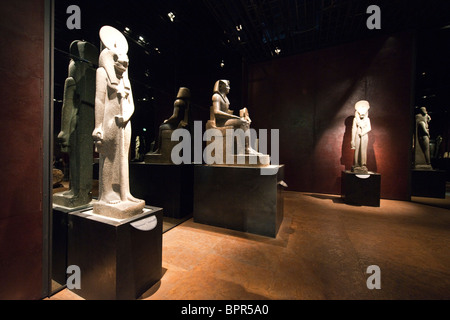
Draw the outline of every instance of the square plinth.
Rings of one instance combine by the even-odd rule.
[[[52,280],[63,286],[66,284],[67,272],[67,260],[68,214],[71,212],[89,209],[92,209],[92,203],[74,208],[71,208],[54,204],[52,210],[52,250],[51,248],[52,256],[51,268],[52,272]]]
[[[95,300],[124,300],[137,299],[153,285],[159,281],[162,275],[162,218],[163,212],[161,208],[146,206],[143,213],[131,218],[119,220],[93,214],[92,209],[69,213],[68,246],[68,266],[78,266],[81,272],[80,282],[81,288],[71,289],[76,294],[86,299]]]
[[[356,173],[348,171],[342,171],[342,185],[341,194],[345,203],[353,205],[368,206],[379,207],[380,205],[381,174],[371,172],[367,174]]]
[[[442,170],[421,170],[413,169],[411,177],[411,195],[414,196],[436,198],[445,198],[446,190],[446,171]]]
[[[129,169],[130,185],[130,190],[132,195],[137,198],[145,200],[145,202],[164,209],[164,216],[179,219],[192,214],[193,206],[193,165],[187,164],[178,165],[170,164],[131,163],[130,163]]]
[[[249,167],[215,166],[197,165],[194,168],[194,211],[193,216],[194,222],[240,231],[271,237],[276,237],[283,218],[283,210],[282,181],[284,177],[284,165],[272,166],[274,170],[272,175],[261,175],[261,168]]]

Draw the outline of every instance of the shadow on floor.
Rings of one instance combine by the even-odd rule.
[[[342,198],[342,197],[335,195],[317,194],[304,194],[305,196],[309,196],[315,198],[323,200],[331,200],[333,203],[338,204],[346,204]],[[360,205],[351,205],[354,206],[360,207]],[[352,204],[348,204],[346,205],[350,205]]]

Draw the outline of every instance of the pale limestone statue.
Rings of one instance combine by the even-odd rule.
[[[239,116],[233,114],[235,113],[230,108],[230,102],[227,96],[230,91],[230,80],[217,80],[214,86],[212,100],[212,105],[210,109],[210,119],[206,125],[206,129],[218,129],[225,138],[227,129],[233,130],[240,129],[244,132],[249,132],[251,121],[247,107],[240,109]],[[252,148],[250,139],[250,135],[246,135],[244,143],[244,153],[235,155],[238,157],[245,157],[245,165],[252,164],[249,157],[254,157],[256,162],[254,164],[261,166],[270,165],[270,156],[261,153]],[[233,165],[237,164],[237,157],[233,163],[223,163]],[[225,155],[227,151],[224,144],[223,154]],[[235,151],[239,149],[236,147]]]
[[[71,58],[68,69],[68,76],[65,81],[61,121],[61,130],[58,135],[57,140],[61,147],[61,151],[69,154],[70,177],[69,179],[70,187],[68,191],[59,193],[53,195],[53,204],[74,208],[86,205],[90,203],[92,199],[93,148],[91,135],[94,125],[95,81],[95,68],[92,66],[97,63],[99,54],[97,48],[93,45],[87,42],[77,40],[72,42],[70,46]]]
[[[415,155],[414,162],[415,160],[415,169],[433,170],[432,169],[430,157],[430,140],[429,123],[431,119],[425,107],[421,107],[418,114],[416,114],[415,119],[416,123],[415,128],[415,139],[414,143]]]
[[[140,214],[145,206],[145,201],[133,197],[130,192],[129,183],[129,169],[128,156],[131,139],[131,126],[130,119],[134,111],[134,105],[131,85],[128,76],[128,44],[126,38],[117,30],[108,26],[103,26],[100,31],[100,37],[102,45],[102,50],[100,54],[96,78],[95,117],[95,127],[92,135],[95,142],[96,148],[100,155],[99,164],[99,199],[93,206],[93,213],[121,219]]]
[[[171,137],[174,130],[182,128],[187,129],[189,122],[189,110],[191,94],[189,89],[184,87],[180,87],[174,104],[173,113],[170,118],[165,120],[159,128],[159,133],[156,144],[156,150],[152,152],[147,153],[145,157],[145,163],[172,163],[171,156],[173,147],[179,143],[178,141],[171,141]]]
[[[368,173],[367,164],[368,133],[371,131],[371,124],[370,120],[368,116],[368,112],[370,108],[369,102],[364,100],[360,100],[355,105],[355,116],[353,121],[352,132],[351,148],[355,150],[354,159],[354,164],[351,171],[358,173]]]

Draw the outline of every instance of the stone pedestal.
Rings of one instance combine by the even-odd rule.
[[[72,289],[73,292],[86,299],[99,300],[126,300],[138,298],[161,278],[162,274],[162,209],[160,208],[146,206],[143,213],[128,219],[120,220],[93,214],[91,210],[71,212],[68,216],[69,223],[68,236],[68,266],[75,265],[79,267],[81,272],[81,289]]]
[[[88,205],[75,208],[70,208],[57,205],[54,204],[52,211],[52,247],[51,251],[52,253],[52,280],[55,281],[62,286],[66,286],[67,270],[67,250],[68,240],[68,215],[72,212],[90,208]]]
[[[146,202],[164,209],[164,216],[179,219],[192,214],[193,202],[193,165],[189,164],[176,165],[170,164],[130,163],[129,171],[130,185],[130,189],[132,194]]]
[[[272,166],[279,169],[275,175],[261,175],[261,168],[251,167],[218,166],[196,165],[194,169],[194,222],[250,233],[271,237],[276,237],[283,218],[283,206],[282,187],[281,183],[284,177],[284,165]]]
[[[356,173],[349,171],[342,171],[342,182],[341,195],[345,203],[353,205],[367,206],[380,207],[381,174],[371,172],[367,174]]]
[[[144,162],[150,163],[173,164],[171,157],[172,150],[176,145],[180,143],[179,141],[171,141],[171,137],[174,130],[163,130],[160,137],[161,141],[161,145],[160,149],[158,153],[154,153],[150,152],[144,156]]]
[[[436,198],[445,198],[446,188],[446,171],[442,170],[421,170],[413,169],[411,173],[411,195],[414,196]]]

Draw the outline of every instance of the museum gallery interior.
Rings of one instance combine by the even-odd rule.
[[[282,0],[193,0],[111,1],[23,0],[2,3],[0,68],[7,79],[2,83],[1,133],[0,300],[448,300],[450,291],[450,1]]]

